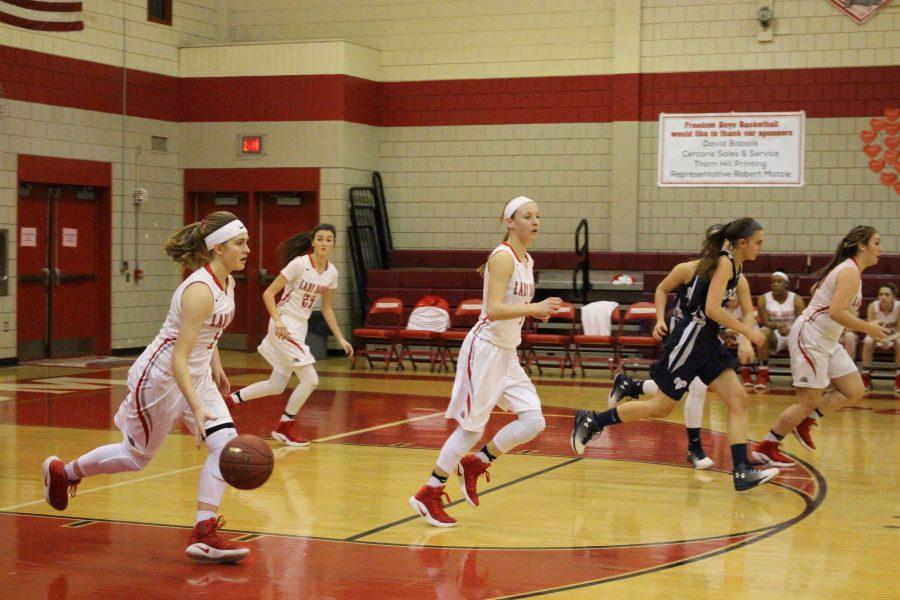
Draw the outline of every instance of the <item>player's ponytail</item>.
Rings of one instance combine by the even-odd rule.
[[[297,234],[281,242],[275,250],[281,257],[284,265],[290,263],[293,259],[308,253],[312,250],[313,245],[313,241],[317,232],[322,231],[327,231],[331,232],[336,240],[336,229],[332,224],[323,223],[318,225],[310,231]]]
[[[858,225],[853,228],[841,241],[838,245],[834,255],[829,263],[822,269],[815,273],[817,280],[815,285],[818,285],[835,267],[846,259],[854,257],[858,251],[859,244],[868,244],[871,239],[877,232],[874,227],[862,225]]]
[[[217,211],[206,216],[200,221],[183,226],[172,233],[164,244],[164,250],[167,255],[187,269],[197,270],[212,259],[212,253],[206,248],[205,237],[238,218],[228,211]]]
[[[697,272],[700,277],[706,279],[710,279],[718,264],[718,258],[725,242],[730,242],[731,246],[735,247],[739,240],[748,238],[763,227],[754,219],[747,216],[733,221],[716,230],[714,225],[708,230],[708,234],[701,251]]]
[[[479,275],[483,276],[487,265],[486,261],[478,267],[477,271]],[[510,230],[507,226],[502,242],[504,243],[508,241],[510,234]],[[500,221],[505,224],[506,219],[505,214],[504,216],[506,204],[501,212]],[[516,211],[513,212],[511,216],[514,216]]]

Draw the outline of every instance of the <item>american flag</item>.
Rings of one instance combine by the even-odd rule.
[[[42,31],[76,31],[83,30],[84,26],[82,18],[82,2],[61,2],[42,0],[0,0],[0,22],[10,25],[23,28]]]

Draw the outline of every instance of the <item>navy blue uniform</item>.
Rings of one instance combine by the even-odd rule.
[[[705,316],[705,307],[711,279],[704,279],[695,275],[694,279],[676,295],[676,308],[672,326],[664,343],[664,352],[659,361],[650,367],[650,375],[661,391],[675,400],[680,400],[694,377],[699,377],[703,383],[708,385],[725,370],[734,368],[735,360],[719,338],[721,325]],[[723,251],[720,256],[727,256],[732,263],[732,276],[727,283],[722,302],[723,309],[735,294],[741,272],[735,264],[729,253]]]

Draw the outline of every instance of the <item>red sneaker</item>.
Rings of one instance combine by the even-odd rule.
[[[450,500],[449,496],[444,492],[445,486],[433,487],[425,484],[414,496],[409,498],[409,503],[416,513],[421,516],[430,524],[437,527],[452,527],[456,525],[456,520],[445,513],[442,497],[446,497],[449,504]]]
[[[293,427],[295,422],[292,420],[290,421],[280,421],[275,431],[271,432],[272,437],[283,444],[294,447],[305,447],[310,445],[310,442],[295,432]]]
[[[765,440],[757,444],[757,450],[752,453],[753,458],[762,462],[769,466],[776,467],[792,467],[796,465],[792,460],[780,452],[779,447],[781,443]]]
[[[42,465],[45,501],[52,507],[57,510],[62,511],[66,509],[68,504],[68,498],[75,495],[77,486],[81,480],[70,482],[65,473],[64,464],[57,456],[49,456]]]
[[[752,388],[753,384],[751,376],[751,368],[748,366],[741,366],[741,379],[744,387],[748,388]]]
[[[217,531],[225,526],[225,520],[221,517],[211,518],[196,524],[191,533],[189,545],[185,551],[192,558],[203,561],[221,563],[236,563],[247,557],[250,552],[249,548],[230,541],[224,540],[217,535]]]
[[[807,417],[793,430],[793,434],[802,447],[811,451],[815,451],[816,447],[811,437],[811,428],[818,426],[817,420]]]
[[[469,504],[473,506],[479,506],[479,500],[477,490],[477,480],[480,475],[484,474],[487,481],[490,482],[490,475],[488,471],[490,463],[485,463],[479,458],[473,454],[467,454],[461,459],[457,469],[457,475],[463,479],[461,490],[464,497]]]
[[[758,373],[757,380],[756,384],[754,385],[754,389],[761,391],[765,391],[769,389],[769,372],[768,368],[761,368]]]

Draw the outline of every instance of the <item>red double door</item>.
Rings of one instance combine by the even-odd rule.
[[[244,271],[232,273],[236,281],[235,298],[237,308],[235,318],[220,342],[222,348],[254,350],[266,333],[269,317],[262,300],[262,293],[277,276],[283,266],[275,250],[278,244],[292,235],[309,230],[317,224],[318,212],[317,193],[294,191],[280,192],[189,192],[190,209],[186,215],[186,222],[193,222],[215,211],[224,210],[235,214],[247,226],[251,253]]]
[[[108,273],[109,269],[108,188],[22,182],[20,186],[18,203],[17,308],[17,353],[20,361],[39,358],[76,356],[109,352],[109,308]]]

